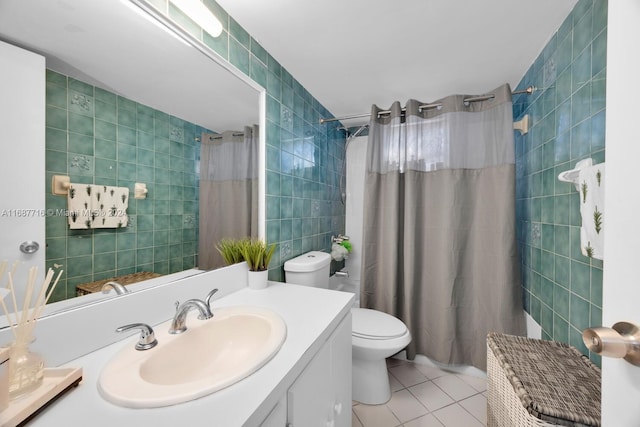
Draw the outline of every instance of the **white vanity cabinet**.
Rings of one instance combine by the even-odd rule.
[[[351,426],[351,333],[351,314],[349,313],[336,329],[327,341],[298,377],[288,391],[287,396],[287,427],[346,427]]]
[[[174,427],[178,419],[184,424],[194,424],[236,427],[351,427],[351,308],[354,297],[348,293],[271,282],[267,289],[257,291],[244,288],[228,294],[212,303],[214,314],[217,309],[238,305],[268,308],[279,314],[287,323],[287,336],[279,352],[260,369],[237,383],[209,395],[179,404],[149,409],[134,409],[115,405],[105,400],[99,393],[98,380],[105,365],[125,346],[134,345],[138,338],[134,335],[112,343],[106,341],[103,346],[65,363],[62,367],[83,367],[83,380],[79,387],[67,393],[30,422],[33,427],[47,427],[55,425],[110,427],[114,425],[152,425],[156,427]],[[69,313],[63,314],[71,317],[65,321],[69,329],[77,325],[91,324],[109,331],[124,323],[150,317],[148,296],[161,293],[163,287],[96,304],[91,313],[92,317]],[[205,294],[211,287],[211,280],[204,274],[187,279],[174,289],[188,289],[188,293],[161,295],[162,301],[182,300]],[[115,308],[119,316],[101,315],[103,310],[113,314]],[[196,312],[187,322],[196,322]]]

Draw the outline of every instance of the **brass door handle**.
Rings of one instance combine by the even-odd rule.
[[[590,351],[603,356],[618,358],[622,358],[628,362],[636,366],[640,366],[640,329],[637,325],[627,322],[618,322],[611,328],[601,327],[585,329],[582,335],[584,343]]]

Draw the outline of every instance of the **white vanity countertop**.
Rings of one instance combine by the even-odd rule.
[[[123,346],[133,346],[138,338],[137,334],[72,361],[63,366],[83,368],[83,381],[77,388],[70,391],[32,420],[29,426],[134,426],[173,427],[186,424],[228,427],[254,426],[264,419],[343,318],[352,306],[353,294],[294,285],[271,282],[266,290],[251,290],[246,288],[212,302],[214,316],[216,307],[240,305],[252,305],[269,308],[280,314],[287,324],[287,336],[281,349],[263,368],[232,386],[196,400],[172,406],[150,409],[131,409],[117,406],[103,399],[98,392],[97,381],[102,369]]]

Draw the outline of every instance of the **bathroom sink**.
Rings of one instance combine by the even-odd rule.
[[[173,335],[168,333],[169,321],[154,328],[158,345],[150,350],[140,351],[134,349],[133,343],[129,343],[108,362],[101,374],[98,384],[100,392],[105,399],[120,406],[136,408],[148,408],[166,406],[189,401],[212,393],[236,383],[261,368],[278,352],[286,336],[286,326],[283,320],[277,313],[264,308],[248,306],[235,306],[214,310],[214,317],[208,320],[197,320],[195,314],[189,318],[187,330],[183,334]]]

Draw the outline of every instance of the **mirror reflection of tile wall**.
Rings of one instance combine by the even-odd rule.
[[[144,271],[166,274],[184,270],[196,266],[198,226],[198,185],[197,164],[200,148],[194,137],[204,130],[197,125],[47,69],[46,98],[46,206],[53,214],[46,217],[46,253],[47,267],[60,263],[65,272],[51,301],[76,296],[76,285],[106,278]],[[128,187],[130,196],[128,211],[129,227],[117,229],[70,230],[65,217],[58,212],[67,208],[67,197],[51,195],[51,175],[69,175],[72,183],[95,184]],[[149,197],[142,200],[133,199],[134,182],[146,183]]]

